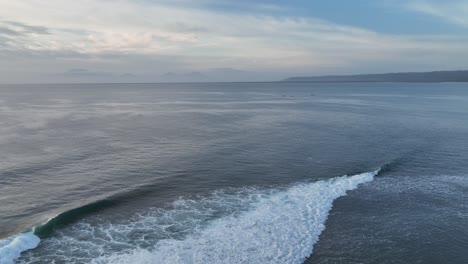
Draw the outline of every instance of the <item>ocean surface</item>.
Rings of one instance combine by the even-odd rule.
[[[0,264],[25,263],[287,263],[458,263],[468,262],[468,84],[344,83],[212,83],[208,84],[104,84],[0,85]]]

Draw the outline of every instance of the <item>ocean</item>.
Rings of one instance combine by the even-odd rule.
[[[198,83],[194,84],[94,84],[0,85],[0,264],[25,263],[298,263],[467,263],[468,254],[468,83]]]

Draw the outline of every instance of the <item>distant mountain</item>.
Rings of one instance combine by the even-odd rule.
[[[212,78],[216,80],[220,80],[237,81],[249,80],[253,78],[257,75],[257,73],[240,70],[232,68],[214,68],[216,69],[207,70],[206,74],[208,75]]]
[[[166,82],[231,82],[254,81],[261,81],[274,79],[270,75],[266,74],[259,73],[240,70],[232,68],[215,68],[213,69],[207,69],[201,72],[191,72],[187,73],[169,72],[164,74],[159,77],[159,81]]]
[[[113,76],[113,74],[109,72],[93,71],[94,70],[82,69],[71,69],[64,72],[57,74],[65,77],[108,77]]]
[[[408,72],[396,73],[374,74],[350,75],[331,75],[327,76],[305,77],[292,77],[281,81],[284,82],[468,82],[468,70],[464,70],[462,71],[444,71],[422,72]]]
[[[181,73],[168,72],[160,76],[160,80],[164,82],[200,82],[207,81],[208,77],[206,75],[199,72]]]

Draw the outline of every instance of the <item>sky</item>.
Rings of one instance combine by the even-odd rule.
[[[249,0],[112,0],[0,0],[0,83],[106,82],[225,81],[273,81],[292,76],[315,76],[320,75],[468,69],[468,0],[291,0],[287,1]]]

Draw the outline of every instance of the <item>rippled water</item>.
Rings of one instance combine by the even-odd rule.
[[[119,84],[81,85],[28,85],[0,86],[0,263],[303,263],[462,263],[466,259],[468,210],[467,143],[468,86],[464,84],[345,84],[230,83],[226,84]],[[377,177],[370,172],[382,167]]]

